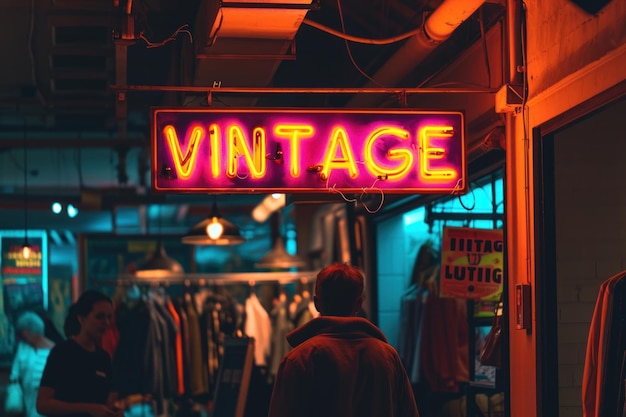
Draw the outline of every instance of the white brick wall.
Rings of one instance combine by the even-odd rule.
[[[626,190],[624,186],[626,175],[626,141],[619,121],[626,110],[626,102],[611,107],[557,134],[555,140],[556,221],[557,289],[559,377],[559,417],[578,417],[582,416],[581,399],[582,379],[588,331],[600,284],[605,280],[626,268]]]

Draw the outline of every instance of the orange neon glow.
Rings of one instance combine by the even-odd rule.
[[[221,136],[219,127],[220,126],[214,123],[209,126],[210,150],[211,171],[213,178],[218,178],[220,173],[220,166],[221,150],[220,148]]]
[[[323,179],[329,178],[330,171],[334,169],[348,169],[351,178],[357,178],[358,176],[355,159],[353,153],[346,130],[341,127],[337,127],[332,130],[323,161],[321,173]],[[337,148],[341,148],[342,157],[337,157]]]
[[[227,177],[232,178],[237,176],[238,161],[240,156],[244,157],[249,168],[251,177],[256,179],[263,178],[266,172],[266,142],[264,129],[260,128],[254,128],[252,133],[253,141],[252,150],[251,152],[249,144],[244,135],[241,127],[234,125],[228,129],[227,146]]]
[[[184,156],[183,155],[175,128],[170,125],[166,125],[163,130],[168,144],[170,153],[174,162],[176,171],[178,177],[185,180],[190,178],[196,163],[199,147],[205,135],[205,130],[199,126],[194,126],[191,133],[188,146]]]
[[[274,129],[275,136],[290,138],[291,154],[290,173],[293,178],[299,177],[301,172],[300,165],[300,145],[299,140],[302,139],[312,137],[314,133],[314,128],[310,125],[285,125],[279,124]]]
[[[428,126],[419,130],[418,135],[419,139],[420,165],[420,174],[424,179],[431,180],[436,180],[453,179],[458,176],[458,172],[453,169],[430,169],[429,161],[444,158],[446,153],[445,148],[433,147],[430,146],[430,138],[448,138],[453,136],[454,132],[453,128],[449,126]]]
[[[365,142],[364,157],[366,167],[373,175],[383,177],[390,180],[401,178],[407,175],[413,165],[414,157],[410,149],[402,148],[396,148],[388,150],[387,154],[387,158],[392,161],[399,161],[399,165],[394,169],[382,166],[376,163],[372,153],[375,142],[382,136],[389,135],[397,137],[403,140],[409,140],[409,132],[400,128],[390,127],[382,127],[373,131],[367,138]]]

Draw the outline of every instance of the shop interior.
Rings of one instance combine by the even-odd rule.
[[[471,415],[506,416],[507,366],[505,353],[497,367],[480,363],[481,345],[492,327],[497,299],[476,300],[438,296],[443,229],[450,227],[503,231],[503,172],[501,163],[488,175],[474,180],[471,194],[400,203],[392,210],[370,213],[367,206],[353,202],[296,204],[278,209],[268,221],[279,239],[264,243],[265,253],[254,261],[245,257],[247,241],[232,245],[189,245],[172,235],[116,235],[85,234],[80,239],[86,288],[99,289],[116,300],[116,329],[104,342],[120,372],[120,391],[135,409],[158,415],[199,415],[233,404],[224,404],[225,388],[219,384],[221,367],[238,346],[231,346],[234,340],[256,340],[237,363],[248,378],[244,415],[264,416],[279,359],[290,349],[284,337],[288,331],[318,315],[311,302],[317,269],[331,262],[348,262],[359,265],[366,273],[366,304],[361,314],[376,323],[400,353],[411,376],[422,415]],[[47,316],[57,330],[62,328],[63,318],[73,296],[76,279],[71,276],[55,276],[51,267],[47,277],[48,294],[43,294],[43,285],[35,289],[6,280],[4,301],[17,312],[29,302],[31,307],[48,298]],[[178,264],[179,272],[142,271],[142,262],[161,247],[166,248],[165,257]],[[195,326],[208,330],[193,342],[182,337]],[[282,219],[304,215],[307,223],[298,230]],[[428,305],[418,323],[413,321],[415,309]],[[164,336],[160,343],[149,337],[157,327]],[[252,307],[261,314],[262,320],[248,321]],[[176,356],[171,341],[185,348],[185,354]],[[47,241],[47,235],[28,234],[31,241]],[[445,357],[434,355],[439,349],[450,353]],[[164,316],[167,321],[151,319],[156,313]]]
[[[388,38],[423,26],[440,2],[392,0],[365,9],[359,1],[299,1],[287,8],[278,39],[266,28],[254,33],[233,25],[227,36],[215,37],[212,15],[227,12],[213,10],[214,2],[142,1],[98,1],[87,7],[68,0],[49,4],[12,2],[10,7],[1,6],[5,49],[17,58],[15,67],[3,67],[0,149],[0,233],[5,267],[27,244],[40,262],[37,277],[3,278],[3,312],[0,379],[6,380],[14,343],[10,321],[25,308],[41,310],[59,335],[68,306],[81,290],[93,288],[111,295],[119,308],[117,334],[112,334],[108,345],[124,375],[120,389],[137,410],[160,416],[205,415],[222,406],[238,417],[264,415],[276,365],[286,330],[316,315],[310,304],[316,271],[332,262],[351,262],[366,272],[366,302],[362,314],[380,327],[410,368],[422,416],[507,416],[507,345],[497,368],[479,363],[480,343],[491,329],[498,300],[446,299],[443,304],[453,303],[456,321],[443,324],[433,316],[408,324],[403,310],[437,290],[429,285],[440,279],[443,231],[449,227],[504,231],[504,176],[503,121],[493,108],[495,89],[506,78],[504,36],[508,14],[503,2],[479,2],[436,47],[416,45],[418,53],[404,50],[396,43],[378,45],[351,43],[324,28],[335,27],[368,39]],[[394,194],[371,187],[358,194],[326,189],[316,193],[161,193],[153,191],[150,140],[152,106],[219,108],[430,108],[463,110],[466,116],[467,193]],[[160,302],[171,308],[158,330],[164,334],[174,328],[182,310],[208,330],[181,356],[167,362],[158,359],[174,353],[164,346],[150,345],[152,368],[137,360],[149,347],[132,342],[158,325],[144,319],[147,311]],[[413,330],[444,327],[454,334],[457,350],[440,362],[453,374],[446,383],[425,379],[423,342],[407,336],[409,324]],[[231,392],[217,382],[224,380],[222,365],[233,357],[248,382],[247,389]],[[225,244],[207,243],[204,230],[212,218],[221,219]],[[274,327],[248,327],[242,313],[250,306]],[[166,262],[167,275],[140,272],[154,258]],[[376,94],[340,90],[381,87]],[[254,336],[254,347],[232,341]],[[422,94],[412,87],[446,89]],[[201,360],[200,374],[189,362]],[[427,252],[425,270],[418,261]],[[407,62],[408,56],[419,55],[419,61]],[[20,42],[5,42],[19,33]],[[501,309],[505,322],[508,306]]]
[[[596,392],[602,392],[601,411],[609,415],[622,412],[618,404],[623,405],[623,365],[624,337],[619,335],[624,329],[623,289],[614,288],[615,299],[609,305],[601,303],[606,292],[598,290],[611,279],[623,277],[624,261],[622,246],[623,238],[623,198],[618,188],[624,170],[619,156],[624,142],[611,140],[621,135],[620,116],[626,108],[626,101],[621,100],[591,102],[593,109],[582,115],[577,115],[565,125],[550,129],[537,139],[543,142],[542,179],[545,185],[542,197],[546,208],[543,230],[546,237],[542,246],[541,301],[538,306],[541,319],[547,325],[541,336],[542,343],[547,347],[542,357],[542,391],[546,397],[559,398],[558,402],[544,401],[544,412],[577,415],[581,414],[581,395],[587,413],[591,412]],[[605,311],[602,333],[606,331],[609,349],[598,366],[606,367],[606,372],[596,385],[595,380],[600,371],[592,371],[594,361],[591,349],[599,352],[600,333],[598,320],[601,311]],[[602,185],[588,173],[603,172]],[[580,221],[586,218],[595,218],[591,225]],[[591,137],[595,146],[589,146]]]

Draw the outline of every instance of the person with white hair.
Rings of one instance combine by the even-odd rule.
[[[27,311],[19,316],[15,324],[16,334],[19,341],[15,356],[11,367],[10,380],[11,383],[19,383],[22,388],[24,403],[24,417],[41,417],[36,408],[36,404],[38,392],[43,371],[49,354],[54,344],[53,342],[44,335],[44,321],[35,312]]]

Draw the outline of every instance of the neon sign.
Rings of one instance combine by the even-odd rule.
[[[370,188],[376,188],[388,193],[429,193],[462,192],[466,189],[464,118],[461,112],[433,112],[402,110],[385,111],[335,110],[185,109],[154,109],[152,115],[152,184],[155,191],[174,192],[248,192],[319,192],[329,189],[358,193]]]

